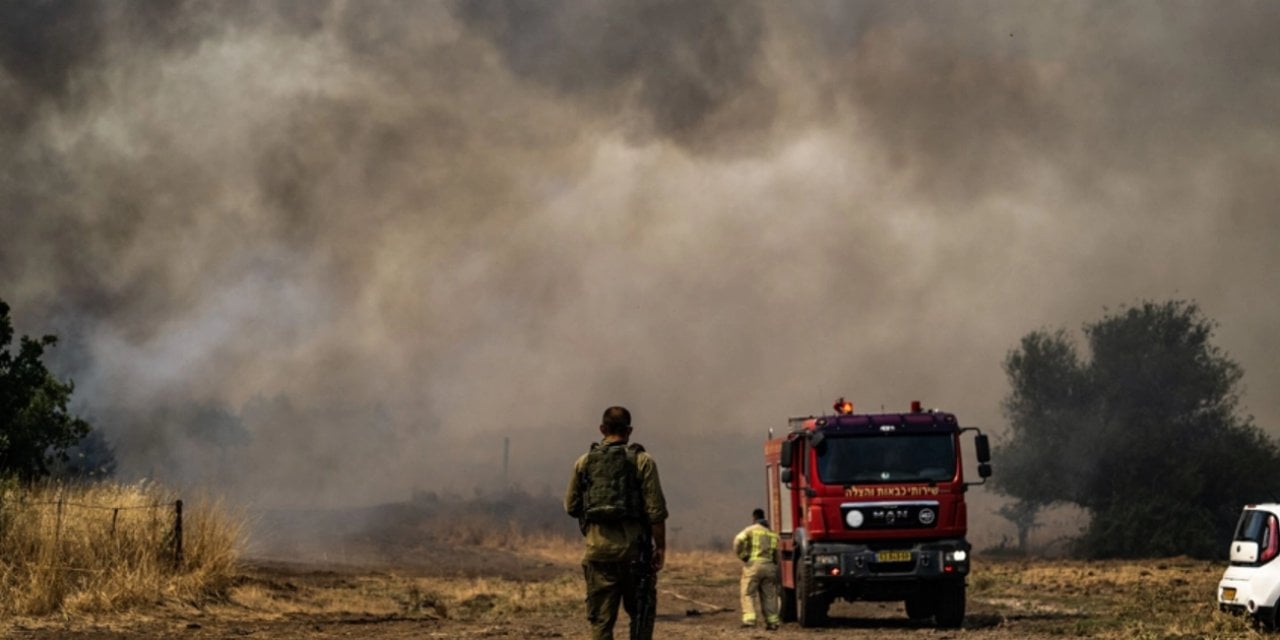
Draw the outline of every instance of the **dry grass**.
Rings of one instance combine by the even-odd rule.
[[[1012,613],[1004,614],[1004,624],[1012,622],[1029,629],[1051,634],[1084,637],[1166,640],[1215,639],[1262,637],[1250,628],[1248,620],[1218,612],[1214,593],[1226,564],[1182,558],[1120,561],[1018,560],[983,561],[980,557],[970,578],[970,598]]]
[[[535,529],[530,533],[525,523],[513,520],[504,520],[488,514],[464,513],[449,516],[444,522],[438,520],[431,522],[429,527],[423,527],[438,541],[450,546],[478,547],[495,549],[516,550],[531,548],[531,543],[539,543],[557,540],[564,541],[563,537],[546,531]]]
[[[232,588],[227,602],[235,609],[221,612],[236,617],[248,613],[271,618],[297,616],[364,616],[497,622],[527,615],[581,617],[584,592],[579,566],[583,550],[582,540],[544,532],[523,533],[516,527],[476,519],[459,521],[455,531],[446,538],[450,543],[475,548],[513,552],[542,564],[547,562],[566,570],[549,578],[529,579],[490,576],[470,577],[457,576],[441,577],[405,576],[392,571],[283,580],[270,574],[256,576]],[[717,583],[736,584],[740,563],[728,551],[720,552],[674,550],[669,556],[659,584],[663,588],[706,584],[710,576]]]
[[[481,544],[486,548],[504,549],[560,565],[576,565],[580,563],[584,549],[582,539],[576,536],[569,538],[553,534],[539,533],[528,534],[510,533],[502,536],[502,544]],[[735,574],[740,568],[740,563],[729,548],[725,550],[668,548],[664,572],[686,572],[698,574],[706,571],[709,566],[719,571],[727,567]]]
[[[1225,564],[1184,558],[1104,562],[988,558],[979,553],[970,582],[971,630],[993,637],[1081,637],[1110,639],[1169,640],[1263,638],[1243,619],[1217,612],[1213,592]],[[435,539],[460,548],[501,550],[562,568],[563,574],[529,580],[489,577],[406,577],[391,573],[353,575],[324,585],[306,580],[281,585],[277,580],[247,582],[233,590],[231,600],[242,611],[261,616],[379,616],[493,623],[516,620],[576,619],[582,615],[581,538],[536,531],[531,533],[512,524],[477,518],[449,520],[450,530],[441,530]],[[708,610],[704,603],[733,608],[741,565],[728,549],[714,550],[672,548],[659,581],[660,599],[670,606]]]
[[[1271,637],[1253,630],[1248,619],[1218,612],[1214,595],[1226,563],[1182,558],[1096,562],[1065,560],[1017,560],[989,559],[979,556],[969,581],[973,624],[1019,635],[1151,640],[1218,640]],[[729,550],[675,549],[670,553],[659,584],[665,598],[677,594],[735,594],[741,565]],[[535,536],[510,545],[523,553],[561,565],[577,564],[582,553],[581,540]],[[553,600],[532,608],[546,610],[565,605],[573,612],[580,608],[580,580],[575,573],[555,589]],[[510,597],[509,586],[491,582],[486,589],[499,600]]]
[[[230,517],[220,505],[206,501],[187,505],[184,522],[186,558],[178,571],[173,568],[172,525],[174,495],[151,485],[52,487],[26,492],[10,488],[0,493],[0,614],[37,616],[56,611],[65,620],[81,613],[120,612],[124,615],[79,617],[124,621],[141,616],[166,614],[185,621],[196,610],[181,603],[200,603],[201,624],[243,625],[280,632],[297,622],[297,637],[305,637],[312,622],[419,620],[481,625],[526,624],[555,626],[582,617],[581,537],[559,533],[555,527],[518,524],[485,513],[439,507],[388,517],[379,527],[433,549],[439,558],[452,554],[477,561],[491,572],[464,571],[466,564],[428,570],[410,564],[388,570],[269,565],[237,569],[234,554],[242,518]],[[1184,559],[1100,562],[995,558],[978,553],[970,580],[970,615],[965,629],[979,637],[1070,637],[1165,640],[1260,638],[1246,620],[1217,612],[1213,593],[1224,563]],[[728,549],[672,549],[659,579],[660,601],[670,610],[695,609],[707,614],[734,609],[740,565]],[[836,616],[889,618],[900,636],[923,635],[927,630],[899,627],[900,611],[848,605]],[[866,635],[855,633],[860,623],[845,627],[855,637],[870,637],[881,632],[872,624]],[[699,637],[699,616],[688,620],[688,637]],[[404,542],[385,542],[393,550],[421,553]],[[716,627],[722,621],[712,616],[704,624]],[[75,505],[122,507],[119,511]]]
[[[300,579],[296,581],[251,580],[231,589],[228,602],[235,609],[223,611],[225,615],[284,618],[300,616],[373,616],[387,618],[419,618],[473,621],[500,621],[527,614],[556,615],[575,613],[581,608],[582,588],[580,579],[575,575],[564,575],[549,580],[525,581],[494,577],[411,577],[392,574],[376,573],[331,580]]]
[[[235,551],[240,542],[241,520],[228,514],[217,501],[201,499],[184,504],[182,560],[177,562],[174,543],[175,495],[153,484],[126,484],[51,485],[25,488],[9,485],[0,490],[0,613],[15,615],[118,611],[171,598],[194,601],[226,589],[235,571]]]

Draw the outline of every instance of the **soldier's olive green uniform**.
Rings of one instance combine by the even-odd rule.
[[[634,455],[646,519],[628,519],[615,522],[589,522],[584,526],[585,550],[583,558],[588,619],[591,625],[593,640],[613,640],[613,629],[618,617],[618,607],[620,602],[630,618],[630,637],[634,640],[652,640],[656,608],[656,578],[649,563],[650,551],[643,545],[651,545],[651,525],[666,521],[668,513],[658,474],[657,466],[648,454],[641,450]],[[585,454],[576,461],[565,498],[565,510],[572,515],[581,513],[584,499],[583,488],[579,480],[583,474],[587,458]],[[627,446],[627,443],[606,443],[601,446]]]
[[[776,627],[780,622],[778,594],[778,579],[779,569],[776,559],[779,536],[758,522],[743,530],[734,539],[735,554],[745,563],[740,584],[740,589],[743,625],[754,625],[757,618],[756,600],[759,600],[766,624],[770,627]]]

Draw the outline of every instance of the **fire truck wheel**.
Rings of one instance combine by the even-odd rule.
[[[801,566],[796,579],[796,597],[797,619],[801,627],[813,627],[821,625],[826,619],[829,604],[822,596],[815,594],[815,583],[811,566]]]
[[[796,622],[796,593],[795,589],[783,587],[781,590],[781,598],[780,615],[783,622]]]
[[[931,593],[921,594],[906,599],[904,604],[906,613],[909,619],[916,621],[925,620],[931,618],[935,615],[937,607],[937,602],[935,596]]]
[[[965,584],[961,581],[941,585],[937,593],[935,619],[938,628],[960,628],[965,615]]]

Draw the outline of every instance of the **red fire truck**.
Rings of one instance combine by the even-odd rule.
[[[962,434],[973,431],[978,474],[984,483],[991,473],[988,438],[975,427],[960,427],[954,414],[923,408],[915,401],[907,413],[854,414],[852,404],[840,398],[832,415],[790,418],[787,434],[767,440],[765,454],[769,514],[781,538],[782,618],[809,627],[823,624],[833,600],[904,601],[907,615],[914,620],[931,620],[941,628],[959,628],[965,615],[965,579],[970,569],[965,494],[968,485],[963,479]]]

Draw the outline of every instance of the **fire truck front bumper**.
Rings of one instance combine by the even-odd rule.
[[[819,588],[835,588],[857,583],[881,583],[886,587],[898,583],[906,593],[925,583],[946,580],[963,580],[969,571],[971,546],[965,540],[936,540],[927,542],[858,544],[842,543],[816,543],[811,545],[807,560],[812,563],[815,582]]]

